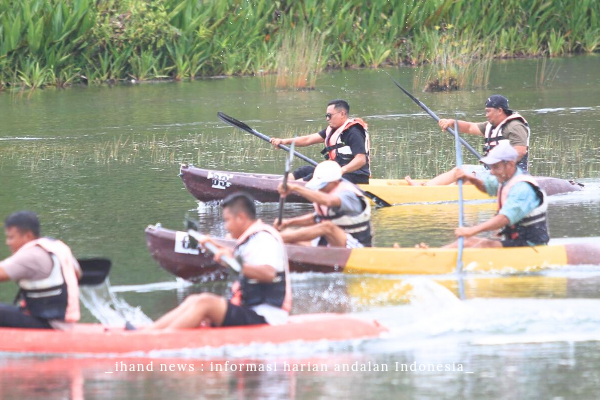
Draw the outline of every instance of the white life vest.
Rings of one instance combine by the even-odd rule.
[[[507,199],[511,190],[516,183],[523,182],[529,183],[534,189],[540,199],[540,205],[533,210],[525,217],[513,225],[505,227],[501,232],[507,239],[514,240],[519,238],[535,243],[546,243],[549,239],[546,214],[548,205],[546,194],[539,186],[536,180],[529,174],[516,174],[508,181],[498,187],[497,197],[498,199],[498,210],[499,212]]]
[[[39,246],[51,255],[53,262],[53,267],[49,276],[45,279],[33,280],[20,280],[18,283],[21,289],[22,298],[25,302],[25,308],[34,316],[50,320],[55,319],[70,322],[77,322],[80,316],[78,280],[76,274],[73,255],[69,247],[61,241],[47,238],[41,238],[28,242],[17,251],[26,251],[35,246]]]
[[[235,305],[256,306],[262,304],[268,304],[282,309],[289,312],[292,306],[291,280],[289,270],[289,265],[284,243],[278,231],[271,226],[263,223],[261,220],[257,220],[236,240],[236,250],[245,243],[255,234],[262,232],[266,232],[270,234],[279,242],[283,249],[284,259],[284,272],[278,272],[276,277],[273,282],[260,282],[253,279],[249,279],[242,275],[240,279],[232,287],[232,297],[229,301]]]
[[[341,165],[345,165],[351,161],[354,157],[350,147],[341,141],[342,133],[354,125],[360,125],[363,129],[365,133],[365,147],[367,159],[367,163],[369,162],[370,146],[370,139],[367,127],[369,126],[360,118],[349,118],[339,127],[334,131],[328,126],[326,130],[325,147],[321,152],[325,157],[327,159],[337,161]]]
[[[371,223],[371,209],[370,205],[361,192],[352,184],[342,180],[338,184],[329,194],[335,195],[343,191],[350,191],[356,194],[360,199],[363,204],[363,211],[356,215],[349,215],[335,211],[326,206],[315,203],[313,205],[318,219],[323,220],[330,220],[336,225],[342,228],[345,232],[350,234],[366,247],[372,246]]]
[[[488,122],[486,125],[484,135],[484,155],[487,155],[491,149],[498,145],[499,141],[508,139],[502,135],[502,131],[508,122],[515,120],[520,120],[525,126],[527,130],[527,152],[517,164],[522,169],[527,172],[528,168],[528,152],[530,136],[530,130],[528,122],[519,114],[515,112],[506,118],[495,127],[492,127],[492,124]]]

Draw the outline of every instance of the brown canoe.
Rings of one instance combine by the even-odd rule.
[[[281,180],[281,175],[249,173],[207,170],[183,164],[180,169],[180,175],[187,190],[197,199],[204,202],[221,200],[231,193],[239,191],[245,191],[251,194],[260,202],[277,202],[279,198],[277,187]],[[458,201],[458,186],[454,185],[430,186],[410,186],[403,180],[370,179],[370,185],[358,185],[364,190],[372,193],[392,204],[425,203],[452,201]],[[548,195],[559,194],[582,190],[580,186],[561,179],[545,177],[537,177],[538,182]],[[463,189],[465,200],[482,200],[493,199],[486,194],[479,191],[472,185],[465,185]],[[295,195],[287,196],[287,202],[306,202],[305,198]]]

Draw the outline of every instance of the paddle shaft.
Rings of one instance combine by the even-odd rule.
[[[410,98],[425,111],[437,122],[441,119],[432,111],[425,105],[419,100],[406,90],[386,71],[383,71],[391,78],[398,88],[399,88]],[[474,149],[471,145],[457,135],[458,129],[455,123],[455,131],[448,127],[447,130],[448,132],[458,138],[459,142],[468,150],[475,156],[479,159],[482,158],[481,154]]]
[[[270,137],[255,130],[244,123],[228,116],[222,112],[218,112],[217,114],[219,118],[225,122],[245,131],[252,134],[265,141],[271,143],[271,139]],[[372,193],[363,190],[357,185],[342,177],[343,180],[352,184],[365,196],[373,201],[378,207],[388,207],[393,205]],[[316,167],[319,163],[309,158],[285,145],[279,144],[278,148],[292,153],[297,157],[310,164]]]
[[[205,236],[194,230],[190,229],[188,231],[188,235],[198,241],[199,245],[205,248],[209,252],[213,255],[217,254],[219,252],[219,248],[209,241],[208,241],[200,245],[200,240]],[[226,255],[221,255],[221,262],[225,264],[233,270],[240,274],[242,266],[236,259]]]
[[[293,154],[295,145],[293,141],[290,150],[290,155],[286,159],[284,174],[283,179],[283,189],[287,191],[287,186],[288,178],[291,168],[294,156]],[[285,201],[285,196],[280,195],[279,204],[278,225],[282,225],[284,207]]]
[[[457,168],[462,168],[462,157],[461,144],[459,140],[458,131],[458,121],[455,117],[455,127],[454,134],[455,138],[456,158],[456,164]],[[463,199],[463,179],[458,179],[459,199],[459,227],[462,228],[464,224],[464,217],[463,210],[464,206]],[[463,261],[464,237],[462,236],[458,238],[457,270],[457,273],[461,273],[463,266]]]

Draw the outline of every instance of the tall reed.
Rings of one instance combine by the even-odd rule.
[[[323,40],[323,36],[317,32],[310,32],[308,28],[306,26],[293,30],[290,34],[283,39],[276,58],[277,66],[277,74],[275,86],[280,89],[293,88],[299,90],[309,90],[315,88],[317,76],[323,68],[322,62]]]
[[[289,68],[295,63],[302,66],[302,60],[318,65],[303,72],[294,67],[309,87],[314,85],[314,73],[325,67],[358,68],[385,65],[434,63],[451,50],[432,43],[437,27],[451,27],[459,33],[454,40],[467,38],[482,47],[453,46],[464,52],[480,51],[479,61],[485,53],[497,57],[537,56],[544,54],[554,57],[569,53],[598,52],[600,41],[600,2],[596,0],[490,0],[484,3],[464,0],[319,0],[278,1],[260,0],[245,1],[235,0],[0,0],[0,82],[36,87],[51,85],[60,87],[79,82],[100,83],[136,79],[192,79],[197,76],[266,74],[278,72],[291,81]]]

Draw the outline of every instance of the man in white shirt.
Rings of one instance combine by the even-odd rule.
[[[232,326],[285,323],[291,307],[291,289],[288,262],[283,242],[278,232],[272,227],[256,219],[256,211],[253,198],[243,193],[235,193],[224,200],[222,204],[225,227],[237,242],[234,250],[216,245],[221,250],[214,257],[218,262],[223,255],[242,259],[242,268],[239,281],[232,286],[232,295],[229,300],[217,295],[206,293],[188,296],[179,306],[159,319],[146,329],[195,328],[207,323],[213,326]],[[208,237],[203,241],[210,241]]]

